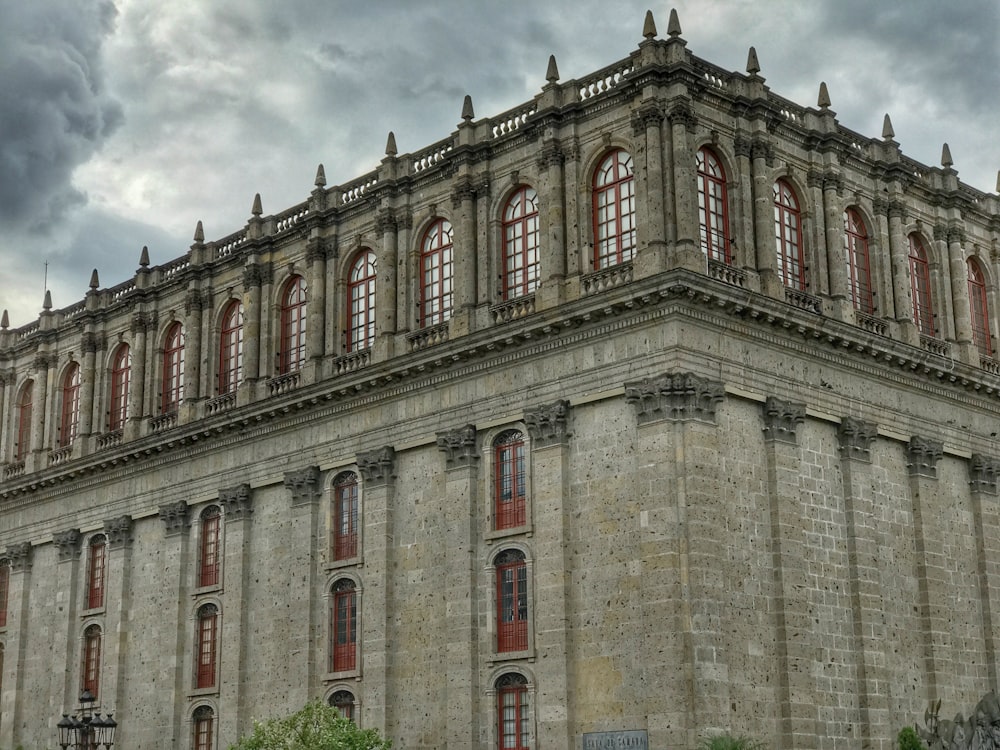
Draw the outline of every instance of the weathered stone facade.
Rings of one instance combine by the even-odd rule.
[[[921,715],[929,700],[969,706],[998,682],[996,622],[1000,622],[1000,507],[997,495],[1000,365],[992,357],[1000,264],[1000,200],[961,184],[950,164],[929,168],[903,156],[890,131],[874,140],[841,128],[823,93],[818,108],[802,108],[769,92],[752,51],[746,75],[719,69],[688,52],[675,17],[661,40],[649,16],[639,48],[626,59],[579,80],[561,82],[553,60],[540,95],[501,116],[476,120],[468,100],[456,133],[420,152],[399,156],[392,136],[378,170],[333,188],[321,168],[308,201],[269,217],[256,200],[246,228],[208,243],[200,224],[189,254],[154,268],[145,253],[133,280],[104,290],[95,276],[85,300],[21,329],[0,331],[0,549],[8,574],[0,715],[0,747],[50,745],[60,713],[74,706],[84,677],[85,630],[100,627],[98,708],[116,713],[123,748],[194,747],[197,717],[210,716],[213,748],[232,742],[257,719],[349,693],[359,723],[380,728],[402,748],[496,748],[499,704],[515,685],[525,741],[531,748],[579,748],[583,733],[641,729],[651,748],[690,747],[712,730],[753,735],[778,748],[891,748],[897,728]],[[635,254],[604,264],[594,205],[595,171],[615,152],[631,156]],[[525,185],[537,191],[538,284],[527,294],[504,294],[505,209]],[[422,248],[441,218],[452,225],[451,312],[438,323],[422,292]],[[696,154],[707,146],[724,168],[725,259],[706,257]],[[801,284],[791,284],[776,251],[775,186],[792,188],[800,205]],[[364,250],[377,256],[373,339],[358,346],[348,305],[352,265]],[[515,430],[524,448],[524,518],[499,523],[500,447]],[[302,358],[289,367],[282,300],[300,276],[308,290]],[[867,224],[871,311],[845,248],[844,214],[850,210]],[[935,328],[920,332],[908,237],[925,242]],[[227,391],[222,343],[232,302],[242,304],[242,365],[235,390]],[[502,569],[518,569],[517,646],[500,649]],[[183,325],[182,399],[169,400],[168,334],[176,321]],[[353,650],[338,662],[331,624],[341,603],[354,618]],[[91,607],[93,547],[106,544],[101,606]],[[982,275],[987,339],[979,331],[972,267]],[[204,673],[197,648],[211,627],[214,663]],[[337,519],[357,489],[353,538]],[[126,380],[114,365],[124,343],[131,357]]]

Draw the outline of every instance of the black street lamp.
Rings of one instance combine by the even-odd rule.
[[[95,698],[86,688],[80,697],[81,716],[63,714],[61,719],[57,724],[60,747],[64,750],[99,750],[103,747],[107,750],[112,749],[117,724],[110,713],[103,719],[100,713],[92,713],[92,708]]]

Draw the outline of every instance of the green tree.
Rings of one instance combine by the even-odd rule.
[[[300,711],[285,718],[256,722],[252,733],[231,746],[229,750],[390,750],[392,742],[382,738],[376,729],[362,730],[352,721],[341,716],[338,710],[317,700],[309,703]]]

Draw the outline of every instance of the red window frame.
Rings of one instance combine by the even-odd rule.
[[[6,627],[7,623],[10,570],[10,566],[9,561],[4,560],[0,562],[0,627]]]
[[[710,260],[731,265],[731,239],[729,229],[728,202],[725,170],[717,155],[709,148],[701,147],[696,154],[696,162],[698,178],[698,200],[701,250]]]
[[[347,351],[352,353],[373,347],[375,338],[375,327],[377,260],[376,254],[371,249],[364,249],[358,253],[350,268],[347,292],[347,318],[349,322],[347,341]]]
[[[530,733],[528,707],[529,697],[526,681],[521,675],[505,675],[498,681],[497,690],[498,747],[502,750],[529,750]]]
[[[506,551],[498,557],[496,567],[497,633],[497,652],[501,653],[526,651],[528,647],[528,614],[527,567],[523,554],[515,551]]]
[[[198,611],[196,688],[200,689],[216,687],[217,674],[218,608],[212,604],[205,604]]]
[[[797,196],[791,186],[784,180],[778,180],[773,184],[776,248],[779,275],[784,286],[801,291],[806,291],[805,263],[802,240],[801,213]]]
[[[193,717],[193,742],[194,750],[212,750],[214,729],[214,714],[211,708],[206,706],[202,706],[195,710]]]
[[[184,355],[184,342],[183,327],[180,322],[174,322],[168,329],[165,339],[162,363],[162,385],[161,412],[165,414],[174,412],[180,407],[183,397]]]
[[[81,689],[89,691],[95,699],[99,698],[102,634],[100,626],[96,625],[91,625],[84,631],[82,660]]]
[[[453,297],[453,227],[446,219],[438,219],[426,232],[421,246],[420,265],[420,301],[419,305],[420,319],[419,324],[422,329],[446,322],[451,316]]]
[[[970,313],[973,342],[982,356],[991,357],[993,353],[990,329],[989,310],[985,278],[981,269],[975,258],[969,258],[967,262],[968,280],[968,291],[970,302]]]
[[[935,325],[928,256],[920,236],[912,233],[909,237],[909,257],[911,284],[911,295],[913,310],[913,319],[920,333],[926,336],[935,336]]]
[[[216,506],[212,506],[203,511],[201,518],[201,530],[198,584],[199,587],[217,586],[220,581],[221,543],[221,510]]]
[[[300,370],[305,361],[306,345],[307,300],[305,278],[295,275],[286,285],[282,298],[280,316],[281,339],[278,361],[278,373],[285,374]]]
[[[59,438],[58,447],[69,447],[77,436],[78,431],[80,404],[81,369],[78,363],[72,363],[63,377]]]
[[[627,152],[618,148],[606,155],[595,172],[593,183],[593,195],[594,269],[598,270],[629,262],[634,256],[636,248],[635,183],[632,156]]]
[[[502,299],[507,300],[532,294],[538,285],[540,267],[539,254],[539,218],[537,192],[529,186],[520,186],[507,202],[504,212],[502,227],[504,242],[504,265],[502,275]]]
[[[31,450],[32,428],[33,395],[32,391],[34,386],[33,380],[29,380],[23,385],[18,401],[18,436],[15,453],[15,460],[23,461]]]
[[[96,535],[91,539],[88,547],[87,588],[87,609],[103,608],[105,601],[106,567],[107,563],[107,541],[103,535]]]
[[[218,379],[218,391],[220,395],[228,394],[236,390],[242,378],[243,358],[243,312],[242,303],[234,299],[227,307],[223,315],[220,336],[219,368]]]
[[[329,699],[328,704],[337,709],[341,716],[354,722],[354,718],[355,697],[350,691],[342,690],[334,693]]]
[[[524,437],[520,431],[513,430],[503,433],[493,442],[494,466],[494,529],[499,530],[523,527],[526,523],[526,461]]]
[[[131,364],[130,347],[126,344],[122,344],[116,351],[113,359],[111,371],[110,405],[109,414],[109,431],[113,432],[123,429],[128,416],[128,394],[130,383],[130,375]]]
[[[352,671],[356,669],[357,647],[357,594],[353,581],[343,580],[334,584],[331,606],[330,643],[330,672]]]
[[[334,494],[333,523],[331,545],[333,559],[338,561],[350,559],[356,557],[358,552],[358,482],[357,475],[352,472],[348,472],[341,475],[335,480],[333,488]]]
[[[845,258],[853,307],[861,312],[870,315],[874,313],[874,294],[871,283],[869,244],[869,239],[865,222],[855,209],[849,208],[844,212],[845,233],[844,238]]]

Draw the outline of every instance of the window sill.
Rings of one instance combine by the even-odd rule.
[[[363,566],[363,556],[359,555],[355,557],[329,561],[324,564],[324,569],[328,571],[338,569],[355,566]]]
[[[192,598],[214,593],[221,593],[222,589],[222,584],[215,584],[210,586],[196,587],[192,593]]]
[[[530,648],[522,651],[495,652],[487,659],[488,663],[492,663],[521,660],[526,660],[530,662],[534,662],[535,656],[534,649]]]
[[[504,538],[521,535],[531,536],[532,532],[531,524],[526,524],[522,526],[499,529],[495,529],[485,532],[483,536],[485,540],[491,540]]]
[[[96,616],[105,614],[106,608],[103,604],[102,606],[84,610],[80,613],[80,617],[83,619]]]
[[[188,693],[188,697],[191,698],[201,697],[215,695],[219,694],[219,686],[213,686],[211,687],[191,689]]]
[[[359,681],[361,678],[361,669],[353,669],[355,670],[350,670],[335,672],[329,672],[323,675],[322,679],[324,683],[328,683],[353,679]]]

